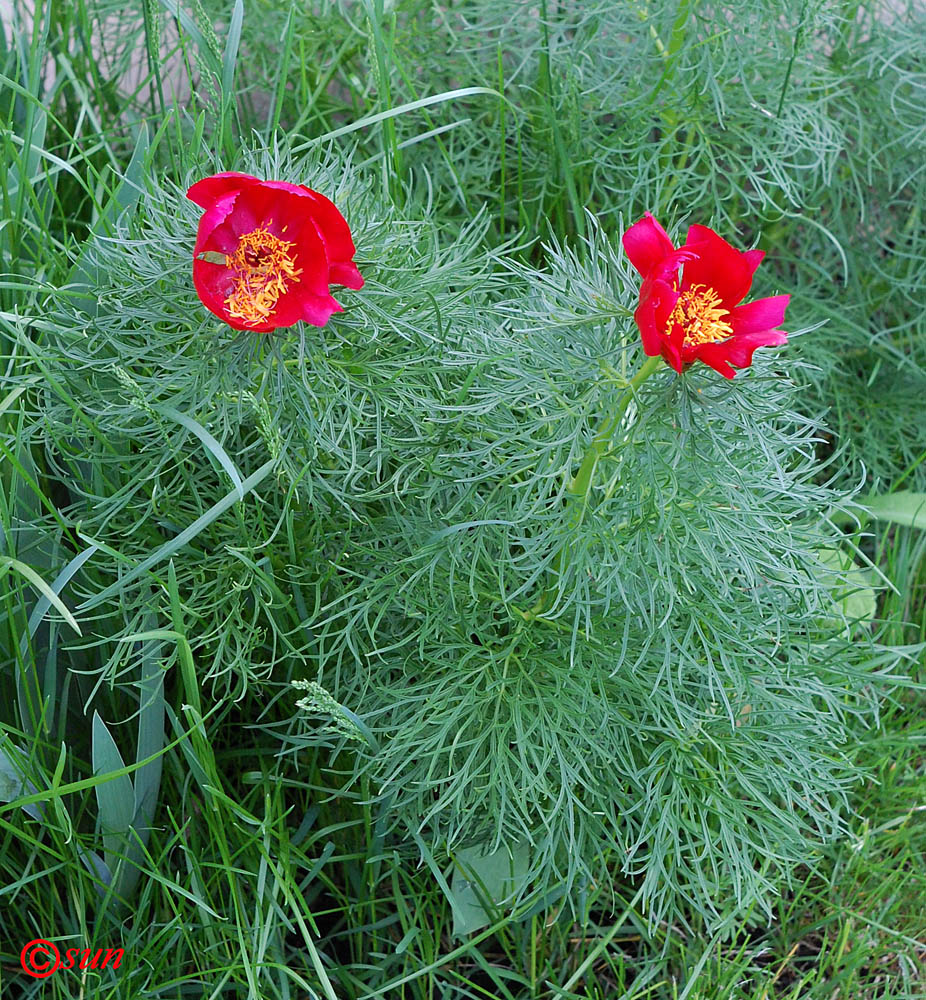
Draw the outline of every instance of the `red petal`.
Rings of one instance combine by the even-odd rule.
[[[236,246],[238,239],[260,227],[267,228],[276,235],[285,238],[280,231],[284,225],[302,221],[302,214],[294,208],[292,195],[266,182],[258,182],[236,192],[235,210],[228,218],[226,224],[228,228],[222,238],[233,239]]]
[[[683,366],[683,357],[675,344],[667,339],[663,343],[663,349],[661,353],[664,359],[677,373],[681,374]]]
[[[735,369],[729,364],[726,353],[720,349],[722,345],[715,343],[702,345],[694,350],[691,360],[699,360],[711,367],[724,377],[731,380],[735,374]],[[711,347],[715,350],[705,350]]]
[[[235,329],[252,332],[261,333],[267,333],[271,332],[277,328],[278,324],[272,322],[259,324],[248,324],[239,318],[223,315],[222,318],[226,324]]]
[[[193,262],[194,285],[204,305],[233,328],[263,333],[304,320],[320,327],[342,306],[330,295],[329,284],[333,280],[359,290],[365,282],[351,259],[355,248],[346,222],[334,205],[325,197],[303,186],[279,181],[262,181],[249,175],[229,172],[204,179],[191,187],[187,196],[206,209],[200,220]],[[230,317],[225,303],[235,286],[234,273],[225,266],[198,258],[205,251],[233,253],[242,236],[264,226],[276,236],[293,243],[291,254],[300,273],[277,302],[275,309],[265,322],[254,324]]]
[[[225,300],[232,292],[234,285],[234,278],[231,270],[224,266],[206,261],[195,259],[193,263],[193,280],[198,296],[206,307],[214,313],[227,321],[227,311],[225,305]]]
[[[207,309],[235,329],[263,332],[274,329],[274,325],[252,325],[230,315],[226,302],[229,295],[233,292],[235,285],[234,273],[226,267],[201,260],[193,260],[193,279],[198,296]]]
[[[662,260],[674,251],[674,247],[666,232],[650,212],[646,212],[645,216],[625,231],[622,240],[625,251],[633,266],[644,278],[659,265]]]
[[[223,252],[230,252],[224,246],[220,246],[221,238],[217,243],[213,235],[224,226],[229,216],[233,213],[237,197],[237,193],[231,193],[217,201],[208,208],[201,217],[198,225],[197,238],[194,247],[194,258],[207,249],[219,250]]]
[[[739,306],[732,310],[730,322],[736,336],[745,335],[763,331],[777,329],[784,319],[784,315],[790,299],[790,295],[780,295],[752,301]]]
[[[335,205],[323,195],[304,186],[286,185],[292,198],[290,204],[294,213],[298,213],[303,220],[310,220],[323,243],[329,264],[328,281],[341,284],[354,289],[363,288],[364,280],[352,259],[355,249],[348,224]]]
[[[641,301],[634,313],[634,318],[640,332],[644,353],[650,357],[660,355],[662,348],[662,338],[655,320],[653,304],[651,300]]]
[[[304,291],[324,298],[329,296],[330,270],[329,260],[326,248],[311,218],[304,215],[296,217],[282,236],[296,245],[292,248],[296,269],[301,268],[302,272],[299,277],[299,285]]]
[[[723,342],[703,344],[694,349],[694,356],[710,366],[729,379],[734,375],[730,365],[743,369],[751,365],[755,350],[761,347],[781,345],[787,343],[787,334],[782,331],[768,330],[741,335],[736,335]]]
[[[324,297],[305,299],[303,303],[302,319],[306,322],[319,327],[324,326],[334,312],[344,311],[342,306],[331,295]]]
[[[335,263],[350,263],[355,251],[355,247],[348,224],[341,213],[333,203],[323,195],[309,188],[302,186],[299,191],[312,202],[311,214],[325,242],[330,260]]]
[[[196,183],[189,188],[186,194],[187,198],[204,208],[209,208],[212,203],[227,193],[240,190],[244,187],[257,183],[261,183],[258,178],[243,173],[233,172],[223,172],[206,178]]]
[[[355,290],[362,288],[364,284],[364,280],[357,267],[353,262],[348,262],[344,263],[331,263],[329,280],[330,282],[339,284]]]
[[[716,291],[726,309],[731,309],[745,297],[752,283],[752,276],[757,265],[756,251],[742,252],[737,250],[710,228],[693,224],[689,229],[684,248],[696,253],[698,258],[689,262],[684,267],[682,288],[687,288],[695,284],[703,285]]]
[[[764,250],[754,249],[742,253],[742,256],[749,266],[753,275],[766,254]]]
[[[264,188],[276,190],[291,194],[299,195],[305,190],[304,186],[284,181],[268,180],[270,181],[262,181],[261,184]]]
[[[669,284],[662,280],[650,278],[643,282],[639,305],[634,314],[640,332],[645,354],[649,356],[658,356],[662,351],[665,339],[666,321],[680,295]]]
[[[330,294],[316,295],[306,291],[305,287],[294,287],[281,297],[276,308],[268,320],[269,328],[273,329],[291,326],[300,321],[305,321],[316,326],[324,326],[333,312],[342,311],[342,307]]]
[[[234,198],[234,209],[212,233],[204,249],[213,249],[227,253],[234,253],[242,236],[247,235],[266,223],[267,215],[271,218],[274,207],[271,201],[256,188],[248,190],[240,190],[224,197],[216,202],[217,206],[225,203],[226,198]],[[283,210],[277,205],[277,215],[283,214]]]
[[[312,219],[325,243],[329,259],[333,263],[350,263],[355,249],[348,224],[333,202],[323,195],[304,185],[299,185],[276,181],[261,182],[264,188],[281,191],[290,196],[303,199],[303,205],[291,201],[294,211],[307,214]]]
[[[746,367],[751,364],[754,351],[760,347],[779,346],[787,343],[787,334],[783,331],[762,331],[731,338],[724,346],[728,346],[728,359],[735,365],[740,368]]]

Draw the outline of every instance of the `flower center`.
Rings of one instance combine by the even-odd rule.
[[[302,269],[295,269],[295,256],[290,252],[295,243],[282,240],[263,226],[241,237],[234,254],[226,255],[226,266],[235,272],[235,288],[225,300],[230,316],[255,325],[266,322],[273,312],[279,297],[286,291],[288,283],[302,273]]]
[[[694,284],[681,294],[668,320],[668,327],[670,331],[676,324],[682,327],[684,334],[683,346],[694,347],[702,344],[725,340],[733,334],[732,326],[723,318],[729,316],[729,311],[722,306],[720,297],[715,290],[701,284]]]

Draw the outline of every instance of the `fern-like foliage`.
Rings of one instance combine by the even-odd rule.
[[[152,185],[135,212],[89,246],[74,287],[54,293],[42,315],[13,323],[34,418],[24,443],[40,456],[59,497],[47,525],[60,524],[74,547],[98,545],[70,583],[97,635],[68,647],[86,671],[115,686],[131,670],[135,636],[183,618],[204,688],[219,707],[271,682],[309,680],[355,717],[346,758],[378,796],[398,840],[426,835],[434,853],[472,844],[527,844],[531,870],[521,891],[576,890],[614,873],[640,877],[651,918],[679,917],[684,906],[715,920],[731,892],[743,909],[763,900],[840,828],[846,786],[857,777],[846,745],[848,720],[875,707],[877,680],[897,663],[899,652],[877,647],[867,624],[847,621],[836,593],[845,580],[823,553],[842,542],[827,518],[845,496],[822,483],[840,472],[816,459],[820,428],[797,408],[796,363],[785,353],[768,356],[731,384],[696,368],[680,377],[664,368],[635,390],[629,382],[643,360],[631,314],[638,282],[614,244],[586,217],[590,238],[576,251],[553,242],[546,270],[508,262],[482,248],[486,222],[479,217],[446,241],[433,216],[410,216],[348,160],[292,157],[275,148],[243,155],[238,167],[259,175],[307,183],[332,197],[350,220],[367,284],[323,330],[301,327],[266,335],[228,330],[198,304],[190,279],[191,251],[199,211],[174,184]],[[592,438],[608,425],[607,444],[581,496],[569,487]],[[291,705],[290,750],[338,737],[330,725],[316,732]],[[188,167],[191,181],[214,169],[205,161]]]

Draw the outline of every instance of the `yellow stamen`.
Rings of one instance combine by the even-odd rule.
[[[230,315],[252,325],[265,323],[272,314],[279,298],[287,289],[288,282],[302,273],[302,269],[295,269],[295,257],[290,251],[296,244],[280,239],[263,226],[241,237],[234,254],[226,255],[225,265],[235,272],[235,288],[225,301]]]
[[[733,332],[731,325],[722,318],[728,316],[730,311],[721,306],[721,298],[714,289],[695,283],[682,293],[668,319],[669,331],[677,324],[684,330],[684,346],[691,347],[724,340],[731,336]]]

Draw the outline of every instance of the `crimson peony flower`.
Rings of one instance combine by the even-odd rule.
[[[193,281],[203,305],[234,328],[264,332],[292,325],[301,320],[321,327],[341,306],[330,294],[329,284],[333,282],[358,290],[365,283],[352,259],[355,249],[347,223],[333,203],[309,187],[278,181],[263,181],[244,173],[226,172],[203,179],[189,188],[186,196],[206,210],[199,222],[193,262]]]
[[[757,347],[785,344],[788,334],[778,329],[791,296],[779,295],[742,304],[765,252],[758,250],[739,252],[709,227],[690,225],[685,244],[677,250],[660,224],[649,212],[623,234],[623,244],[630,261],[643,278],[639,304],[634,314],[647,356],[661,355],[678,373],[698,359],[728,378],[734,377],[735,368],[747,368]]]

